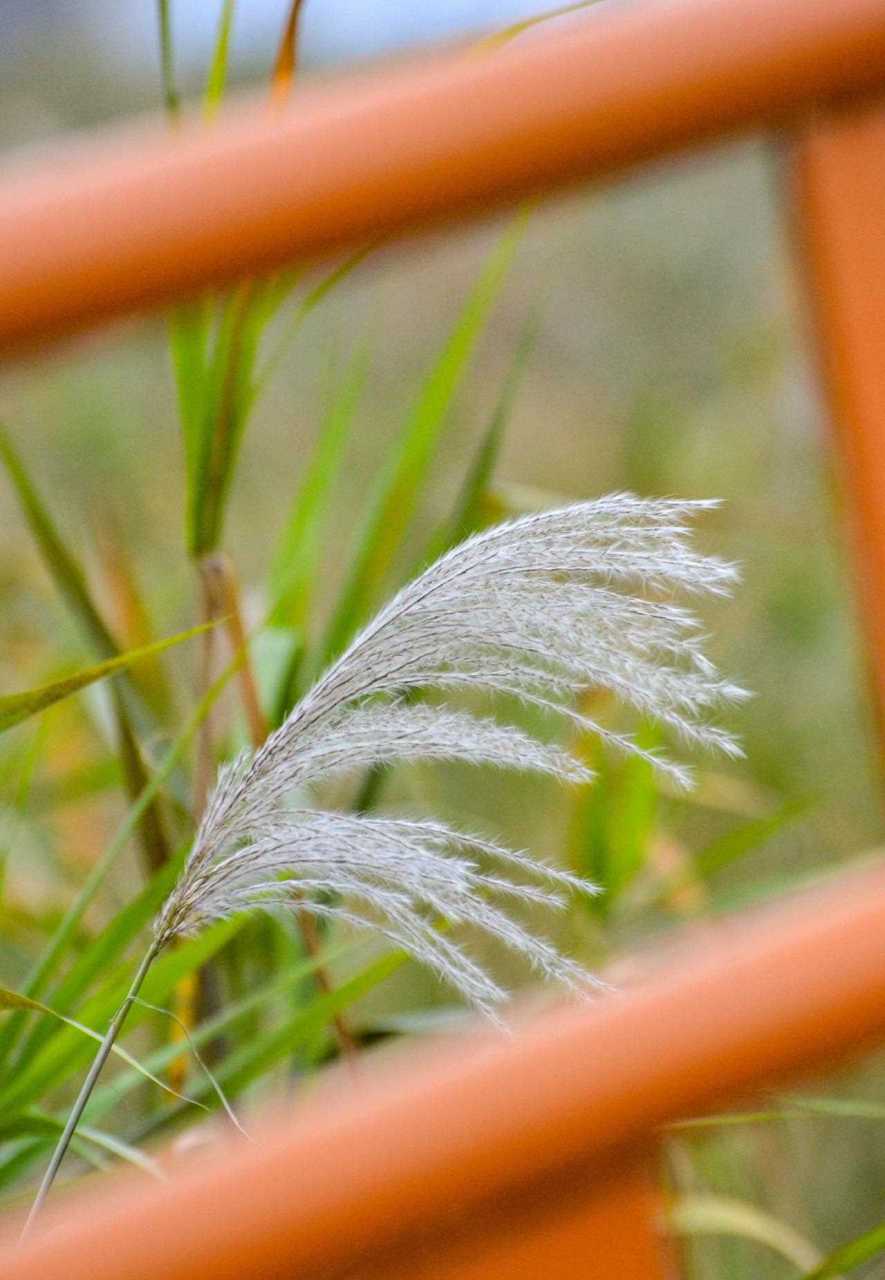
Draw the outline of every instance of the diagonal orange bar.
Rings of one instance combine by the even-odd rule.
[[[195,1273],[219,1280],[301,1280],[345,1276],[410,1276],[409,1257],[431,1275],[460,1275],[431,1265],[435,1257],[448,1258],[464,1224],[486,1222],[488,1232],[538,1200],[563,1204],[583,1186],[589,1206],[630,1167],[656,1127],[797,1071],[838,1058],[885,1033],[885,868],[850,875],[748,919],[716,922],[716,931],[658,962],[643,985],[585,1006],[563,1008],[529,1022],[512,1038],[484,1036],[407,1055],[362,1077],[358,1088],[320,1090],[292,1116],[280,1117],[258,1144],[221,1147],[169,1185],[123,1183],[75,1207],[20,1252],[0,1250],[3,1280],[189,1280]],[[558,1229],[564,1241],[581,1220],[563,1219]],[[587,1268],[582,1278],[613,1274]]]
[[[885,83],[885,0],[685,0],[653,4],[600,10],[552,35],[518,40],[494,53],[438,57],[419,65],[300,91],[282,112],[246,104],[211,128],[190,126],[173,139],[156,129],[123,130],[8,174],[0,186],[0,347],[40,338],[246,273],[498,205],[550,187],[614,173],[641,160],[740,130],[777,123],[813,103]]]

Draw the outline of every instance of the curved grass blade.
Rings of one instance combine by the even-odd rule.
[[[40,497],[27,472],[4,427],[0,423],[0,460],[4,465],[13,485],[27,523],[53,579],[66,600],[73,614],[78,617],[98,652],[105,658],[118,656],[119,648],[93,601],[81,566],[67,547],[45,504]]]
[[[23,1070],[17,1072],[0,1092],[0,1110],[11,1111],[36,1103],[47,1090],[57,1088],[69,1075],[78,1070],[89,1057],[90,1049],[72,1029],[66,1028],[53,1038]],[[153,1003],[162,1003],[182,978],[197,969],[219,950],[245,923],[241,917],[222,922],[222,927],[215,926],[202,935],[166,952],[156,960],[144,983],[145,996]],[[91,1024],[105,1025],[119,1007],[128,989],[127,976],[111,979],[103,989],[89,999],[80,1011],[87,1027]],[[127,1020],[127,1032],[134,1029],[147,1017],[147,1011],[134,1004]],[[104,1037],[96,1034],[100,1043]]]
[[[198,703],[139,797],[131,806],[104,854],[94,865],[76,898],[57,927],[40,958],[29,974],[23,988],[23,994],[34,997],[41,993],[63,958],[86,911],[135,832],[144,813],[190,747],[201,724],[237,668],[239,659],[235,657]],[[0,1065],[5,1060],[21,1033],[23,1019],[14,1014],[0,1037]]]
[[[730,1197],[700,1194],[683,1195],[668,1209],[667,1222],[671,1230],[681,1235],[728,1235],[752,1241],[772,1250],[804,1272],[820,1263],[820,1253],[812,1244],[786,1224],[754,1205]]]
[[[281,1024],[250,1040],[226,1058],[216,1071],[218,1080],[228,1097],[236,1098],[246,1087],[273,1067],[289,1058],[298,1047],[311,1042],[319,1033],[332,1025],[335,1015],[347,1009],[358,1000],[373,990],[411,959],[402,952],[391,952],[381,957],[329,993],[315,997],[308,1005],[299,1009]],[[181,1104],[175,1104],[169,1111],[149,1120],[138,1135],[139,1141],[179,1118],[185,1112]],[[192,1094],[208,1105],[212,1102],[211,1086],[206,1082],[194,1080]]]
[[[102,931],[78,956],[61,982],[51,993],[52,1006],[58,1012],[67,1013],[82,997],[97,976],[107,973],[127,950],[131,943],[151,921],[175,882],[184,862],[188,846],[184,845],[152,878],[137,897],[119,911]],[[16,1070],[21,1071],[58,1029],[54,1024],[43,1022],[36,1024],[16,1058]]]
[[[101,1043],[104,1036],[88,1026],[57,1011],[41,1002],[0,986],[0,1010],[26,1009],[46,1015],[96,1042]],[[175,1090],[144,1067],[130,1054],[118,1045],[114,1045],[110,1050],[142,1076],[179,1100],[190,1103],[191,1099]]]
[[[350,950],[353,944],[345,947],[326,948],[316,957],[304,959],[290,966],[257,989],[224,1007],[215,1015],[189,1030],[190,1041],[199,1048],[206,1045],[273,1001],[289,995],[299,982],[320,967]],[[86,1114],[93,1118],[105,1115],[140,1083],[135,1072],[120,1072],[113,1080],[97,1087],[88,1105]],[[167,1069],[181,1051],[180,1044],[169,1043],[149,1054],[145,1060],[145,1065],[158,1074]]]
[[[0,733],[20,724],[40,711],[96,682],[122,671],[141,660],[158,654],[203,632],[215,623],[199,625],[157,642],[128,651],[62,678],[22,692],[0,696]]]
[[[835,1250],[813,1269],[805,1273],[801,1280],[834,1280],[885,1253],[885,1223],[882,1223]]]

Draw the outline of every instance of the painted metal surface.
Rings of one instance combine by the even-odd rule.
[[[885,867],[850,876],[744,921],[720,921],[667,957],[649,957],[636,987],[588,1005],[564,1007],[528,1021],[512,1038],[488,1033],[411,1051],[364,1072],[357,1088],[329,1084],[287,1117],[277,1116],[257,1143],[216,1146],[208,1158],[164,1186],[127,1180],[79,1206],[63,1205],[61,1218],[22,1252],[0,1253],[0,1274],[12,1280],[186,1280],[199,1273],[221,1280],[298,1280],[343,1276],[398,1277],[420,1260],[428,1276],[480,1277],[483,1271],[457,1270],[457,1244],[482,1224],[491,1251],[504,1221],[515,1225],[508,1240],[515,1254],[532,1244],[516,1227],[546,1205],[576,1205],[573,1218],[547,1218],[548,1240],[577,1240],[582,1209],[600,1223],[599,1202],[663,1123],[742,1096],[752,1089],[836,1059],[885,1035]],[[582,1256],[567,1275],[596,1276]],[[636,1219],[635,1232],[649,1231],[648,1215]]]
[[[855,565],[860,591],[860,602],[881,741],[885,743],[885,103],[885,99],[831,113],[814,121],[794,148],[794,223],[808,287],[807,297],[817,339],[842,474],[845,513],[855,541]]]
[[[564,183],[613,175],[638,162],[745,129],[790,123],[803,133],[795,169],[798,218],[854,517],[871,659],[885,706],[885,181],[885,120],[879,107],[833,103],[885,85],[885,1],[687,0],[596,15],[559,36],[525,42],[488,57],[447,56],[419,67],[303,92],[285,112],[249,107],[217,131],[185,130],[178,136],[124,132],[9,174],[0,183],[0,343],[10,349],[215,282],[494,206]],[[726,922],[647,969],[636,988],[587,1008],[563,1008],[530,1020],[511,1041],[486,1035],[401,1056],[382,1068],[367,1067],[357,1089],[329,1086],[298,1110],[271,1123],[259,1144],[216,1147],[207,1159],[179,1169],[168,1187],[119,1178],[98,1197],[58,1198],[45,1230],[22,1251],[0,1249],[0,1272],[12,1280],[177,1280],[210,1274],[214,1280],[479,1279],[496,1276],[664,1277],[671,1269],[657,1229],[660,1206],[648,1162],[660,1125],[846,1054],[885,1035],[885,870],[857,874],[750,921]],[[827,110],[806,130],[807,114],[823,102]]]
[[[629,165],[742,130],[780,124],[816,103],[885,83],[885,3],[881,0],[682,0],[596,10],[557,33],[522,39],[489,55],[448,54],[418,65],[299,91],[285,109],[243,105],[212,128],[114,130],[98,141],[68,142],[59,155],[8,168],[0,184],[0,348],[37,339],[236,276],[490,208],[550,187],[619,173]]]

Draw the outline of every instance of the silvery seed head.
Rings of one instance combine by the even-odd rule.
[[[440,703],[439,698],[466,690],[509,695],[553,713],[625,751],[644,755],[683,786],[690,781],[685,768],[596,723],[578,708],[587,689],[605,690],[689,743],[737,756],[736,740],[710,719],[720,706],[744,698],[743,690],[723,680],[704,654],[697,620],[674,596],[728,593],[737,576],[734,567],[692,549],[688,525],[693,515],[716,504],[614,495],[516,519],[474,536],[439,559],[391,600],[335,661],[259,750],[222,768],[181,877],[155,924],[160,943],[243,909],[309,903],[311,911],[380,932],[428,966],[479,1008],[490,1009],[506,994],[439,922],[476,926],[527,958],[542,975],[579,987],[591,981],[585,971],[515,919],[506,906],[518,901],[561,907],[571,892],[596,890],[558,867],[435,821],[412,821],[306,808],[294,798],[335,775],[403,761],[446,760],[545,773],[569,783],[589,781],[590,772],[577,758],[515,727]],[[420,690],[434,692],[433,703],[408,697]]]

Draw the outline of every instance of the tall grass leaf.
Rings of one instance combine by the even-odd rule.
[[[208,351],[210,332],[211,308],[208,298],[181,304],[171,311],[168,321],[169,348],[177,396],[178,410],[184,448],[190,523],[202,449],[202,427],[204,418],[208,372]]]
[[[204,93],[204,113],[210,119],[215,113],[223,97],[226,85],[229,61],[230,39],[237,0],[223,0],[217,28],[215,41]]]
[[[199,1048],[228,1033],[245,1019],[282,997],[290,995],[300,981],[331,960],[349,951],[353,944],[324,948],[317,956],[304,959],[275,974],[274,977],[237,1000],[225,1005],[218,1013],[200,1023],[190,1030],[189,1040]],[[105,1115],[140,1083],[136,1072],[121,1072],[111,1081],[96,1088],[88,1106],[88,1113],[93,1119]],[[149,1069],[158,1074],[167,1069],[181,1052],[181,1043],[169,1043],[155,1050],[145,1058],[145,1064]]]
[[[503,442],[517,396],[537,335],[537,323],[534,316],[525,327],[491,416],[459,492],[453,513],[431,541],[425,558],[430,562],[487,524],[487,508],[488,494],[501,446]]]
[[[99,527],[99,549],[101,560],[102,577],[111,601],[111,616],[118,625],[114,630],[127,650],[147,646],[158,639],[132,556],[124,541],[113,517],[104,516]],[[143,660],[133,672],[133,676],[145,701],[159,723],[165,724],[177,718],[174,693],[163,663],[157,655]]]
[[[315,1037],[318,1031],[331,1025],[336,1014],[346,1010],[385,982],[410,959],[404,952],[393,951],[384,955],[353,977],[339,984],[333,991],[317,996],[281,1026],[273,1028],[235,1053],[223,1062],[218,1073],[221,1086],[230,1096],[236,1096],[249,1084],[292,1053],[297,1047]],[[208,1084],[198,1087],[197,1094],[202,1099],[207,1096]]]
[[[142,660],[158,654],[199,634],[207,629],[207,623],[195,627],[162,640],[118,655],[105,661],[80,670],[70,675],[22,692],[0,696],[0,734],[20,724],[39,712],[92,684],[113,675]]]
[[[242,1044],[219,1065],[215,1075],[227,1097],[236,1098],[251,1083],[291,1056],[297,1048],[313,1039],[319,1031],[331,1025],[335,1015],[349,1008],[384,982],[408,961],[409,957],[401,952],[389,952],[327,994],[317,996],[306,1006],[299,1009],[281,1023]],[[177,1104],[167,1112],[147,1122],[139,1137],[143,1138],[155,1132],[184,1113],[185,1107]],[[216,1099],[209,1082],[195,1079],[192,1084],[192,1096],[214,1107]],[[91,1116],[104,1110],[101,1101],[96,1112],[92,1103],[86,1113]],[[156,1070],[158,1059],[153,1058],[150,1063]],[[114,1089],[113,1082],[107,1089]]]
[[[323,527],[327,515],[330,492],[343,462],[345,448],[366,379],[368,364],[366,353],[362,352],[355,357],[339,382],[326,414],[315,449],[289,514],[272,566],[269,582],[271,605],[268,615],[269,625],[304,629],[308,618],[319,560]]]
[[[122,1139],[89,1125],[81,1125],[77,1133],[84,1144],[92,1144],[100,1151],[111,1154],[141,1169],[155,1178],[164,1179],[165,1175],[156,1161]],[[0,1121],[0,1140],[6,1142],[28,1135],[40,1135],[55,1141],[63,1129],[63,1121],[35,1109],[6,1121]]]
[[[345,280],[364,260],[372,250],[372,245],[356,250],[324,276],[307,292],[295,309],[292,318],[286,324],[284,332],[274,348],[257,370],[250,407],[263,393],[285,357],[290,346],[311,314],[341,282]]]
[[[637,742],[648,755],[617,757],[583,734],[577,753],[595,769],[596,779],[575,789],[572,811],[570,838],[570,864],[581,874],[600,884],[605,893],[587,904],[596,914],[609,915],[623,892],[642,868],[647,858],[657,812],[657,785],[654,767],[649,757],[660,745],[660,736],[650,724],[644,724],[637,734]]]
[[[882,1223],[838,1248],[827,1256],[820,1264],[805,1273],[801,1280],[834,1280],[885,1253],[885,1223]]]
[[[5,428],[0,424],[0,458],[12,482],[27,522],[50,574],[66,600],[73,614],[78,617],[99,653],[104,657],[116,657],[119,652],[118,646],[93,601],[81,566],[68,548],[46,506],[38,494]]]
[[[22,993],[34,997],[41,993],[66,955],[83,917],[136,830],[141,817],[190,747],[199,728],[236,669],[237,659],[228,665],[197,705],[171,745],[139,798],[131,805],[115,835],[102,856],[93,866],[75,899],[56,928],[25,982]],[[19,1037],[22,1027],[22,1018],[14,1014],[0,1034],[0,1066],[4,1061]]]
[[[185,845],[152,878],[137,896],[112,918],[102,930],[78,955],[63,979],[51,992],[52,1007],[65,1014],[79,1001],[96,978],[109,972],[152,918],[172,886],[182,867],[186,853]],[[57,1027],[49,1023],[39,1023],[33,1030],[16,1058],[16,1069],[21,1070],[54,1033]]]
[[[82,568],[68,548],[48,509],[39,496],[7,434],[0,425],[0,459],[4,462],[14,486],[28,524],[50,574],[100,656],[107,659],[120,657],[120,649],[92,599]],[[124,776],[129,786],[130,798],[147,778],[147,770],[141,757],[135,731],[122,696],[116,693],[113,699],[113,708]],[[150,867],[165,859],[168,853],[163,832],[163,822],[158,803],[152,802],[140,821],[139,836],[146,865]],[[131,682],[134,690],[143,701],[143,695],[136,682]],[[128,663],[124,663],[122,668],[128,676]]]
[[[100,1044],[104,1035],[77,1020],[69,1017],[40,1002],[4,987],[0,986],[0,1010],[27,1010],[51,1017],[67,1027]],[[130,1054],[119,1046],[114,1044],[111,1051],[141,1075],[178,1099],[187,1102],[191,1101],[173,1089],[145,1068]]]
[[[816,1247],[784,1222],[752,1204],[725,1196],[697,1193],[680,1196],[668,1210],[667,1221],[670,1229],[680,1235],[727,1235],[751,1241],[769,1248],[804,1272],[819,1265],[821,1255]]]
[[[452,513],[437,531],[423,558],[431,562],[487,524],[487,495],[497,459],[524,369],[535,338],[535,323],[526,327],[488,425],[462,484]],[[367,813],[377,807],[389,771],[383,767],[374,767],[367,772],[357,792],[353,807],[358,813]],[[414,691],[414,700],[419,696],[419,691]]]
[[[116,723],[116,744],[126,793],[130,802],[135,801],[149,782],[149,771],[127,713],[120,690],[116,687],[111,691]],[[162,799],[159,793],[140,817],[137,834],[143,873],[147,879],[171,859],[171,848],[167,834]]]
[[[10,1111],[38,1102],[47,1090],[59,1088],[90,1057],[90,1048],[74,1030],[66,1028],[44,1046],[32,1061],[0,1089],[0,1111]],[[241,917],[222,922],[198,938],[189,940],[164,954],[153,968],[145,985],[145,998],[156,1004],[162,1003],[182,978],[195,971],[218,951],[244,924]],[[114,977],[78,1011],[85,1023],[103,1025],[110,1021],[128,987],[128,980]],[[148,1016],[148,1011],[136,1003],[132,1010],[127,1029],[132,1030]]]
[[[172,30],[171,0],[157,0],[157,9],[160,53],[161,77],[164,104],[168,115],[174,119],[180,110],[180,95],[177,87],[174,62],[174,50]]]
[[[242,281],[223,305],[211,354],[208,360],[206,377],[192,444],[194,459],[189,492],[189,542],[191,554],[196,557],[215,549],[223,498],[228,488],[232,442],[241,434],[235,418],[238,402],[238,383],[242,377],[240,347],[245,318],[255,285],[252,280]]]
[[[241,282],[224,305],[206,378],[200,423],[196,432],[196,463],[191,498],[190,543],[192,554],[201,555],[215,550],[221,540],[227,503],[246,426],[258,396],[256,369],[262,338],[267,327],[290,291],[297,274],[285,273],[268,281],[251,278]]]
[[[790,800],[773,814],[752,820],[714,840],[694,856],[694,873],[708,878],[746,856],[759,849],[791,822],[809,811],[808,800]]]
[[[449,410],[523,236],[529,215],[527,209],[518,216],[498,243],[467,300],[450,335],[423,384],[417,400],[381,476],[357,542],[349,573],[328,629],[321,655],[323,662],[340,651],[377,602],[396,553],[414,511]]]

